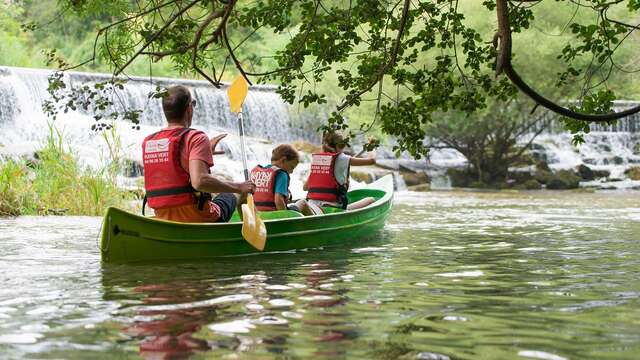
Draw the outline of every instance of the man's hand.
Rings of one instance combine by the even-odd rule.
[[[216,148],[220,140],[221,140],[229,134],[226,133],[221,133],[211,138],[210,141],[212,152],[213,155],[218,155],[226,153],[223,151],[216,151]]]
[[[249,193],[253,194],[256,188],[256,186],[253,182],[249,181],[244,181],[246,182],[237,183],[235,184],[238,190],[238,192],[242,194]]]

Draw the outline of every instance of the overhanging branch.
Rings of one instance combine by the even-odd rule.
[[[606,122],[620,119],[640,112],[640,105],[620,112],[604,114],[590,114],[580,113],[564,107],[545,97],[526,83],[514,69],[511,62],[512,48],[511,25],[509,21],[509,15],[508,0],[496,0],[496,10],[498,22],[498,31],[494,39],[494,43],[497,47],[496,70],[496,77],[504,73],[517,88],[539,104],[552,111],[560,115],[573,119],[591,122]]]

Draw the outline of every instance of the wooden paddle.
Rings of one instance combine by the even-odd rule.
[[[264,249],[266,241],[267,232],[264,223],[257,213],[255,207],[252,195],[247,193],[247,203],[241,205],[243,223],[241,232],[244,239],[255,248],[260,251]],[[248,84],[243,76],[238,76],[233,82],[227,91],[229,99],[231,112],[235,113],[239,120],[239,131],[241,139],[241,150],[243,162],[245,182],[249,180],[249,174],[247,166],[246,146],[244,135],[244,128],[242,112],[242,105],[248,92]]]

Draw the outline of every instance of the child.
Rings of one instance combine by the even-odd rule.
[[[368,197],[348,205],[347,193],[349,186],[349,176],[350,166],[357,166],[372,165],[376,163],[373,153],[369,153],[368,158],[361,158],[351,157],[343,153],[345,146],[345,142],[342,136],[335,132],[328,132],[323,135],[322,153],[317,153],[312,155],[311,173],[303,188],[308,191],[307,197],[308,201],[308,205],[313,214],[322,214],[322,206],[336,207],[348,210],[358,209],[367,206],[375,201],[373,197]]]
[[[288,209],[298,211],[306,208],[306,200],[300,200],[294,204],[287,205],[291,197],[289,189],[290,181],[289,173],[291,174],[299,162],[299,153],[290,145],[286,144],[282,144],[273,149],[271,159],[271,164],[264,166],[259,165],[252,169],[250,179],[257,186],[253,196],[257,211],[269,211],[284,210]]]

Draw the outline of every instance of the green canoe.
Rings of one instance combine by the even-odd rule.
[[[195,224],[166,221],[135,215],[116,208],[108,208],[103,223],[100,248],[102,261],[110,263],[125,263],[159,261],[202,259],[224,256],[246,254],[258,252],[241,237],[241,228],[242,224],[236,216],[228,223]],[[373,197],[377,200],[372,204],[362,209],[329,213],[321,215],[305,217],[294,211],[277,211],[259,213],[265,223],[268,235],[264,252],[320,247],[355,241],[371,236],[384,227],[384,223],[391,210],[393,195],[393,179],[389,174],[361,189],[350,191],[348,195],[350,201],[356,201],[365,197]]]

